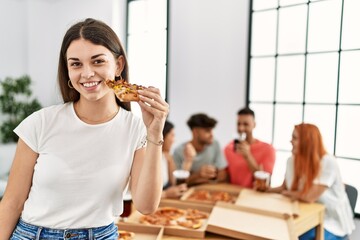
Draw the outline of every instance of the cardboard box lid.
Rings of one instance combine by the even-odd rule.
[[[253,240],[268,239],[275,239],[290,240],[297,239],[294,232],[294,227],[293,218],[289,215],[248,208],[222,202],[218,202],[214,207],[208,220],[207,231],[231,237],[239,239],[249,239]]]
[[[161,226],[145,225],[133,223],[119,222],[115,223],[117,224],[119,230],[129,231],[135,233],[134,240],[161,240],[163,236],[164,229]]]
[[[291,199],[284,196],[280,194],[274,193],[266,193],[260,192],[250,189],[242,189],[237,200],[236,200],[235,204],[241,206],[245,207],[265,210],[282,214],[287,214],[292,215],[295,217],[299,217],[299,205],[298,201],[292,201]]]

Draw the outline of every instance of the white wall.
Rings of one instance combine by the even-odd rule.
[[[50,105],[61,102],[56,80],[57,72],[58,58],[62,39],[65,32],[71,25],[79,20],[90,17],[102,20],[114,28],[123,41],[125,37],[126,11],[126,0],[59,0],[55,1],[43,0],[0,0],[0,26],[2,30],[0,41],[0,50],[2,56],[0,60],[0,80],[6,76],[19,76],[26,73],[30,75],[34,82],[33,88],[34,92],[44,106]],[[2,36],[9,36],[5,38]]]
[[[0,27],[1,31],[0,40],[0,80],[8,76],[18,76],[27,73],[27,47],[26,43],[27,39],[27,5],[25,0],[0,0]]]
[[[169,119],[176,125],[176,144],[191,138],[190,131],[186,125],[186,121],[192,113],[203,112],[219,120],[214,132],[217,139],[223,145],[232,139],[236,131],[236,112],[245,105],[247,53],[248,19],[249,1],[229,0],[171,0],[170,9],[169,68],[169,83],[168,90],[170,109]]]
[[[169,46],[169,77],[168,100],[171,106],[171,112],[169,118],[176,125],[177,141],[175,145],[190,138],[190,132],[185,122],[191,114],[198,112],[204,112],[217,119],[219,123],[215,130],[216,137],[223,145],[233,138],[235,131],[236,111],[245,105],[245,93],[247,53],[248,1],[230,0],[170,0],[170,18],[169,27],[170,31]],[[0,79],[8,75],[19,76],[25,73],[29,74],[34,81],[33,89],[42,104],[46,106],[61,102],[56,81],[59,50],[63,35],[68,27],[78,20],[90,17],[101,19],[116,29],[121,39],[125,44],[126,32],[126,0],[59,0],[55,1],[43,0],[0,0],[0,22],[5,38],[1,37],[0,48],[2,57],[0,61]]]

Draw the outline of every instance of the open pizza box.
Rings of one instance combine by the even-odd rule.
[[[221,202],[217,202],[213,209],[211,214],[208,220],[207,231],[218,234],[231,237],[234,239],[240,239],[259,240],[274,239],[291,240],[298,239],[295,233],[294,228],[293,217],[287,214],[282,214],[239,206],[232,204]]]
[[[188,228],[176,225],[172,226],[164,226],[164,234],[167,235],[186,237],[193,238],[205,238],[205,233],[207,226],[207,219],[201,219],[201,227],[195,229],[193,228]],[[173,207],[178,208],[184,210],[191,209],[195,209],[205,213],[210,214],[212,209],[212,206],[198,204],[182,202],[178,200],[171,200],[165,199],[160,202],[159,208],[168,207]],[[143,215],[137,211],[134,211],[127,220],[127,223],[134,223],[139,224],[145,226],[154,226],[144,223],[140,223],[140,220]]]
[[[190,202],[205,204],[214,206],[217,201],[222,201],[230,203],[235,203],[239,195],[241,188],[237,186],[233,186],[228,184],[209,184],[205,185],[201,185],[192,187],[187,190],[183,195],[180,200]]]
[[[271,212],[275,212],[275,213],[292,215],[294,217],[299,217],[299,205],[298,201],[294,201],[289,198],[277,193],[268,193],[260,192],[250,189],[242,189],[235,203],[236,205],[245,207],[249,208],[260,209]]]
[[[130,239],[134,240],[161,240],[163,236],[164,229],[161,226],[145,225],[140,224],[123,222],[119,221],[120,222],[117,222],[118,229],[121,230],[131,232],[135,234],[133,238]]]

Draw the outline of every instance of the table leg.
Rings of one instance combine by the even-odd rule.
[[[323,221],[324,217],[324,211],[321,211],[319,214],[319,216],[321,220],[318,226],[316,226],[316,240],[324,240],[324,228],[323,224],[324,220]]]

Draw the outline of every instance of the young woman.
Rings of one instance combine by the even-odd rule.
[[[166,121],[164,126],[163,133],[164,142],[162,150],[163,152],[163,165],[162,163],[163,169],[163,187],[162,198],[172,198],[176,199],[182,196],[187,189],[187,185],[185,184],[176,185],[174,177],[172,173],[176,168],[173,158],[172,154],[170,152],[172,146],[174,142],[175,135],[174,126],[170,121]]]
[[[112,29],[103,22],[92,19],[87,19],[73,25],[65,34],[61,47],[58,71],[58,80],[64,104],[48,107],[36,112],[23,121],[14,131],[20,136],[5,195],[0,204],[0,240],[17,239],[117,239],[117,228],[113,222],[114,216],[119,216],[123,210],[122,192],[129,181],[132,197],[135,208],[144,214],[152,213],[157,207],[162,193],[161,161],[162,155],[162,131],[168,111],[168,105],[161,97],[158,89],[152,87],[139,91],[140,99],[139,103],[142,113],[142,120],[134,116],[130,111],[130,104],[119,102],[114,93],[103,81],[116,78],[129,81],[128,68],[125,53],[118,38]]]
[[[295,126],[292,136],[292,157],[288,159],[284,183],[279,187],[268,190],[274,192],[278,192],[295,199],[306,202],[318,202],[325,205],[325,215],[324,220],[325,236],[325,240],[345,239],[352,232],[355,227],[351,207],[345,191],[344,183],[342,181],[339,169],[335,158],[327,153],[324,147],[321,135],[319,130],[315,125],[303,123]],[[302,240],[315,239],[315,230],[313,229],[298,238]]]

